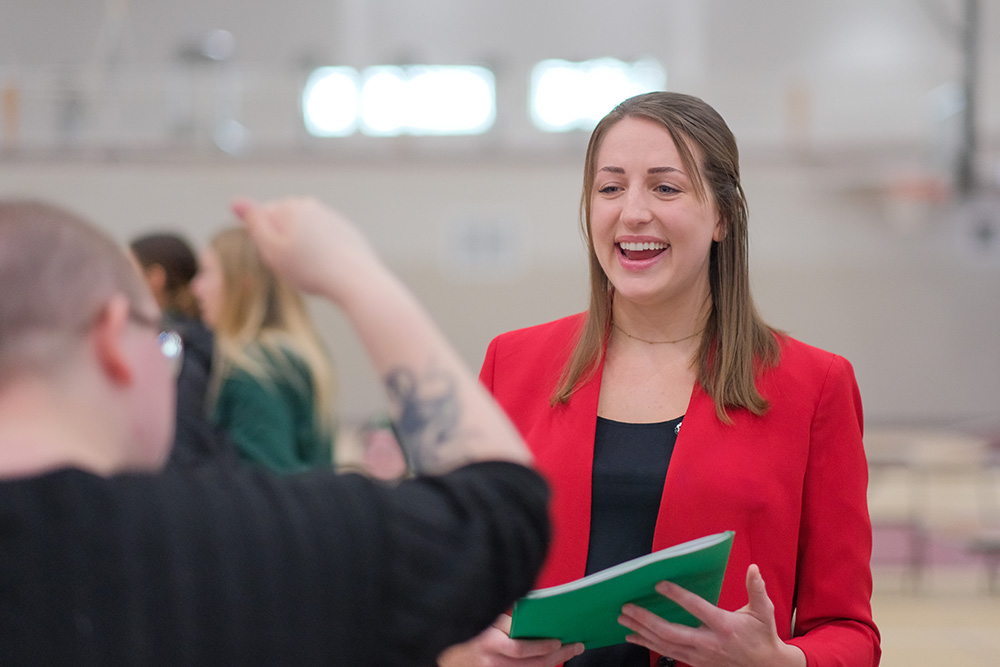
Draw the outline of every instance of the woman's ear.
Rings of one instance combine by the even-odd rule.
[[[132,382],[134,371],[126,353],[125,336],[129,323],[129,304],[124,296],[116,295],[108,301],[94,325],[91,332],[94,349],[98,365],[111,382],[118,384],[128,384]]]
[[[720,242],[726,238],[728,231],[728,225],[720,212],[717,219],[716,225],[713,231],[713,241]]]

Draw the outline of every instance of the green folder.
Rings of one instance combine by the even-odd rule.
[[[558,638],[564,643],[583,642],[587,649],[622,643],[631,631],[617,622],[623,605],[630,602],[647,609],[669,621],[694,627],[700,625],[699,621],[676,604],[655,591],[657,582],[669,580],[717,605],[734,535],[734,531],[726,531],[673,546],[620,564],[565,584],[532,591],[513,604],[511,638]]]

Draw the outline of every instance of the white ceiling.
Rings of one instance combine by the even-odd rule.
[[[650,55],[661,57],[669,65],[702,69],[694,75],[741,73],[763,68],[801,75],[874,72],[889,74],[930,69],[939,75],[955,63],[945,21],[959,24],[964,0],[770,0],[761,3],[742,0],[509,0],[498,2],[459,0],[219,0],[1,0],[0,62],[19,66],[77,62],[94,57],[102,31],[121,24],[122,59],[142,63],[163,63],[211,29],[225,28],[237,36],[237,55],[244,63],[291,64],[307,58],[362,65],[407,59],[426,62],[485,61],[518,65],[549,57],[577,59],[606,55],[628,58]],[[984,54],[997,62],[995,44],[1000,16],[994,0],[979,0]]]
[[[668,87],[704,96],[726,116],[746,148],[764,150],[802,142],[821,149],[868,148],[929,152],[955,132],[955,121],[941,118],[941,91],[959,84],[963,67],[962,12],[966,0],[775,0],[508,0],[484,2],[461,0],[0,0],[0,86],[17,85],[22,91],[21,132],[31,146],[52,147],[59,142],[46,136],[59,133],[59,111],[30,113],[32,99],[63,94],[54,87],[80,85],[68,71],[89,73],[82,86],[94,106],[120,93],[114,86],[139,87],[133,73],[196,68],[181,55],[196,49],[210,30],[226,29],[235,37],[235,52],[225,66],[238,73],[242,93],[237,116],[256,134],[258,147],[285,148],[303,141],[294,112],[303,72],[318,64],[485,63],[497,73],[500,114],[495,138],[479,140],[479,148],[539,146],[558,149],[558,139],[538,138],[523,113],[529,67],[540,59],[557,57],[575,60],[609,55],[627,60],[651,56],[660,60],[668,71]],[[987,154],[1000,142],[1000,1],[979,0],[978,130]],[[95,142],[156,143],[137,126],[162,110],[122,112],[108,121]],[[129,113],[138,118],[130,130]]]

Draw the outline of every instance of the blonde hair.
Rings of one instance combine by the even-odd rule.
[[[696,194],[700,199],[713,198],[722,221],[724,237],[711,246],[709,271],[712,308],[696,356],[697,380],[713,399],[719,419],[730,424],[727,408],[745,408],[760,416],[769,406],[756,387],[756,375],[762,365],[776,365],[780,353],[775,330],[762,321],[750,293],[748,258],[748,208],[739,173],[738,150],[734,136],[720,114],[698,97],[669,92],[654,92],[632,97],[621,103],[599,122],[590,138],[586,154],[581,205],[581,226],[588,247],[591,286],[590,301],[585,323],[551,400],[552,404],[567,402],[575,390],[596,373],[610,332],[613,289],[596,256],[591,229],[591,200],[598,152],[609,129],[626,117],[649,119],[662,125],[672,136],[686,171],[692,174]],[[691,146],[699,147],[703,160],[699,165]]]
[[[275,361],[285,372],[284,378],[293,383],[300,383],[302,379],[287,356],[291,353],[305,364],[312,376],[312,387],[303,387],[303,391],[312,392],[317,419],[329,434],[333,432],[332,408],[334,397],[334,375],[327,352],[314,326],[301,293],[265,265],[246,231],[238,226],[218,233],[209,244],[218,257],[222,273],[222,295],[219,312],[214,324],[216,355],[213,361],[209,394],[211,403],[217,399],[223,379],[236,369],[242,370],[265,382],[274,382],[267,368]]]

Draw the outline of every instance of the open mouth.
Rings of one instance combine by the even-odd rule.
[[[631,261],[639,261],[653,258],[660,254],[669,247],[669,244],[658,242],[621,242],[617,244],[620,254]]]

